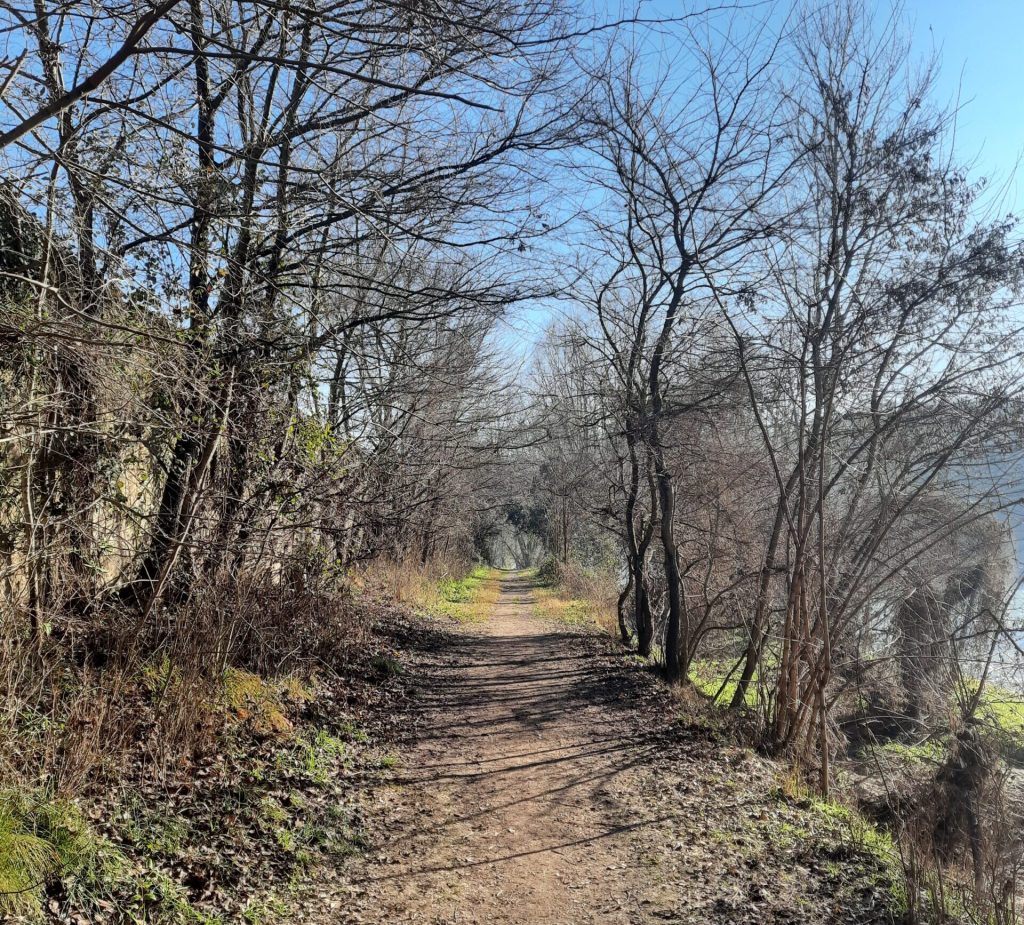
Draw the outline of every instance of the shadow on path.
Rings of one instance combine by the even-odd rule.
[[[604,921],[597,912],[619,887],[592,875],[595,870],[626,869],[631,833],[669,823],[670,816],[649,813],[639,819],[617,818],[614,792],[623,773],[660,759],[680,734],[667,723],[644,729],[636,711],[637,698],[652,697],[650,679],[635,671],[615,670],[613,662],[594,653],[609,644],[536,618],[533,613],[536,585],[520,574],[506,576],[491,620],[459,634],[422,681],[420,745],[390,781],[414,820],[395,833],[355,883],[376,885],[380,922],[463,921],[523,923],[568,922],[563,913],[569,902],[589,908],[586,921]]]

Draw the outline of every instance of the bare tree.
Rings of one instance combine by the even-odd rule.
[[[665,647],[667,677],[675,683],[686,676],[685,655],[689,650],[676,529],[677,474],[670,469],[666,421],[699,407],[709,397],[702,388],[680,389],[674,370],[705,347],[712,319],[710,296],[736,285],[739,259],[766,230],[757,218],[784,173],[774,161],[769,137],[775,130],[773,113],[764,96],[773,51],[758,42],[721,48],[689,32],[683,54],[689,62],[684,82],[674,87],[668,72],[652,81],[634,54],[610,51],[608,65],[595,76],[594,105],[587,115],[589,134],[584,147],[594,156],[593,181],[607,195],[607,208],[599,212],[593,234],[597,244],[589,274],[600,281],[589,299],[625,403],[625,434],[631,466],[626,508],[634,508],[639,486],[640,454],[648,452],[655,486],[668,608]],[[634,587],[643,595],[642,565],[646,540],[627,514]]]
[[[787,93],[793,112],[794,159],[800,166],[793,190],[804,198],[782,246],[769,252],[775,284],[755,300],[723,302],[724,317],[733,332],[748,395],[776,481],[775,519],[766,540],[757,602],[752,619],[747,658],[733,704],[741,704],[771,636],[780,641],[770,657],[778,672],[770,726],[776,747],[806,749],[815,743],[822,760],[821,787],[827,789],[829,684],[836,647],[895,575],[908,574],[936,542],[990,516],[1004,501],[991,482],[970,478],[970,454],[997,454],[1020,381],[1017,334],[1004,311],[1020,284],[1021,259],[1006,222],[984,223],[973,218],[976,192],[941,148],[948,117],[927,106],[930,71],[916,84],[906,82],[907,52],[892,23],[879,33],[863,10],[855,4],[838,12],[810,14],[801,28],[799,77],[807,91]],[[782,602],[783,625],[770,628],[769,613],[774,600]],[[940,502],[943,515],[925,520],[920,512]]]

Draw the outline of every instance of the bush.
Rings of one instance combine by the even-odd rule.
[[[562,566],[554,556],[548,555],[536,570],[536,577],[539,582],[545,585],[552,586],[557,586],[561,584],[562,576]]]

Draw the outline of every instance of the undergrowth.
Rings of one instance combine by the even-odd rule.
[[[496,569],[478,565],[462,578],[443,577],[436,583],[431,600],[426,600],[426,608],[429,613],[467,623],[482,622],[489,618],[500,593],[501,573]]]
[[[611,635],[617,632],[614,585],[605,573],[591,572],[561,563],[553,557],[548,557],[530,574],[534,584],[533,592],[535,599],[532,612],[539,618],[559,622],[569,626],[594,627]]]
[[[216,925],[227,921],[273,922],[305,895],[318,868],[363,850],[366,840],[355,778],[369,780],[394,768],[398,760],[380,745],[387,723],[368,730],[353,716],[351,705],[374,701],[405,684],[400,656],[389,635],[368,636],[367,619],[344,604],[320,604],[302,612],[306,621],[326,624],[316,642],[308,643],[308,628],[295,627],[280,601],[264,609],[265,621],[229,627],[231,646],[212,654],[193,645],[202,636],[195,611],[180,614],[181,634],[121,662],[84,667],[62,652],[48,651],[42,678],[15,699],[8,684],[8,734],[0,739],[0,922],[122,922],[137,925]],[[369,601],[359,606],[390,622],[388,632],[404,633],[408,615]],[[274,637],[259,649],[251,632]]]
[[[732,701],[738,687],[739,670],[734,663],[721,660],[694,660],[690,667],[690,681],[699,692],[712,699],[719,705],[728,706]],[[759,686],[756,672],[745,692],[744,700],[748,707],[756,708],[759,702]]]
[[[818,855],[836,865],[836,893],[849,887],[849,872],[855,873],[860,884],[869,883],[891,913],[902,916],[907,912],[908,902],[902,852],[891,833],[873,823],[847,803],[823,799],[804,780],[799,768],[791,767],[780,774],[779,798],[808,812],[809,830],[801,839],[809,846],[813,842]],[[847,874],[839,875],[839,870],[845,870]]]

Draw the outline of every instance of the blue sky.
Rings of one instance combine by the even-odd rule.
[[[997,214],[1013,211],[1024,213],[1024,161],[1019,171],[1021,179],[1012,179],[1019,159],[1024,155],[1024,0],[903,0],[903,19],[910,30],[912,55],[923,61],[936,52],[940,57],[934,103],[958,105],[956,159],[971,166],[971,178],[987,177],[991,182],[990,193],[982,202]],[[554,307],[549,304],[522,306],[508,319],[508,333],[524,354],[529,352],[553,317]],[[777,19],[781,22],[799,0],[751,0],[754,19]],[[676,16],[683,10],[702,5],[691,0],[651,0],[644,6],[649,15]],[[591,0],[600,18],[614,19],[622,0]],[[867,0],[883,15],[892,8],[890,0]]]
[[[915,51],[925,56],[934,49],[942,56],[937,92],[939,101],[961,98],[957,145],[960,158],[975,161],[975,173],[1007,182],[1024,147],[1024,0],[907,0],[906,13],[913,26],[912,38]],[[1008,188],[1008,207],[1024,208],[1024,185],[1019,179]]]

